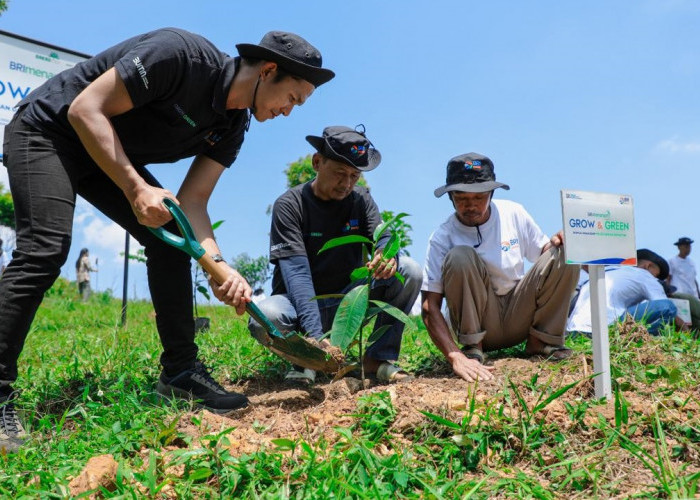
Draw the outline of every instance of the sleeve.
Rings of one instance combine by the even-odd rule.
[[[145,34],[126,54],[116,61],[114,66],[125,84],[135,108],[152,101],[161,99],[167,96],[179,85],[182,78],[187,72],[190,62],[185,49],[185,42],[179,34],[168,30],[160,30]]]
[[[317,339],[323,335],[321,317],[318,302],[311,299],[316,295],[312,280],[308,258],[304,256],[293,256],[277,260],[282,278],[287,291],[287,296],[297,313],[302,329],[310,336]]]
[[[280,259],[292,256],[303,256],[308,258],[303,238],[302,229],[302,217],[301,208],[299,200],[294,197],[292,192],[289,191],[277,199],[273,207],[270,237],[270,262],[276,264]]]
[[[424,270],[423,271],[423,281],[421,289],[423,291],[435,292],[443,294],[442,267],[445,257],[449,250],[447,241],[438,228],[430,237],[426,254]]]

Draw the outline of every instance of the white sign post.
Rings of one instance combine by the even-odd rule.
[[[600,398],[610,398],[612,394],[610,369],[608,325],[604,265],[636,265],[636,249],[634,229],[634,214],[632,197],[627,195],[561,190],[566,263],[587,265],[590,279],[592,334],[594,371],[599,374],[595,377],[595,397]]]

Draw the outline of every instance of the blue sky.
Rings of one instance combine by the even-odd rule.
[[[288,163],[313,151],[303,137],[321,133],[324,126],[365,124],[369,137],[383,155],[383,165],[366,176],[380,208],[411,213],[408,222],[413,226],[411,254],[422,264],[429,235],[452,211],[447,198],[434,199],[433,190],[444,183],[446,163],[451,157],[474,150],[493,159],[498,179],[511,185],[511,191],[496,194],[522,203],[549,235],[561,228],[560,188],[628,194],[634,197],[637,244],[670,257],[675,251],[673,243],[681,234],[700,239],[700,228],[694,216],[700,184],[700,98],[700,3],[693,0],[606,2],[502,2],[445,1],[327,2],[141,1],[103,2],[76,0],[69,2],[14,0],[0,19],[0,29],[86,53],[93,54],[132,35],[160,27],[177,26],[202,34],[232,56],[237,42],[258,42],[265,32],[275,29],[298,32],[321,50],[325,64],[338,74],[289,117],[252,125],[238,159],[218,185],[210,205],[212,220],[226,220],[216,233],[227,260],[244,251],[253,256],[267,254],[269,221],[266,209],[285,189],[284,170]],[[123,233],[83,201],[77,209],[73,248],[61,275],[74,280],[73,264],[81,247],[88,246],[101,264],[96,286],[121,292]],[[165,186],[176,192],[189,162],[153,166],[152,171]],[[147,296],[144,266],[131,265],[130,295]],[[6,171],[0,168],[0,182],[6,179]]]

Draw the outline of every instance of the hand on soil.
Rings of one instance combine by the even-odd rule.
[[[483,365],[478,361],[474,359],[468,358],[460,352],[452,354],[449,358],[452,364],[453,372],[469,383],[478,380],[491,380],[493,377],[493,371],[496,367]]]
[[[252,302],[252,289],[245,279],[235,270],[231,268],[224,262],[220,262],[218,265],[227,267],[228,277],[224,283],[220,285],[213,279],[209,279],[209,283],[216,298],[225,304],[234,307],[238,315],[242,315],[245,311],[247,303]]]

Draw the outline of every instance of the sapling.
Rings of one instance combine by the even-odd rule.
[[[345,294],[331,294],[314,297],[318,299],[341,298],[331,329],[326,335],[330,340],[331,345],[336,346],[347,355],[348,350],[357,342],[359,354],[358,362],[361,369],[361,378],[365,378],[363,359],[366,348],[380,338],[391,326],[386,324],[376,329],[363,343],[363,329],[380,313],[388,314],[407,325],[411,324],[410,320],[404,312],[383,301],[370,299],[370,291],[375,285],[376,280],[368,266],[360,266],[352,271],[350,276],[351,282],[359,284]],[[325,243],[318,253],[343,245],[359,243],[365,245],[370,259],[377,253],[381,238],[387,230],[391,235],[381,250],[381,264],[397,256],[402,246],[400,234],[395,229],[408,214],[400,213],[379,224],[373,233],[372,239],[359,235],[351,235],[334,238]],[[339,377],[356,368],[357,364],[351,364],[335,376]],[[397,271],[394,275],[402,284],[405,278]]]

